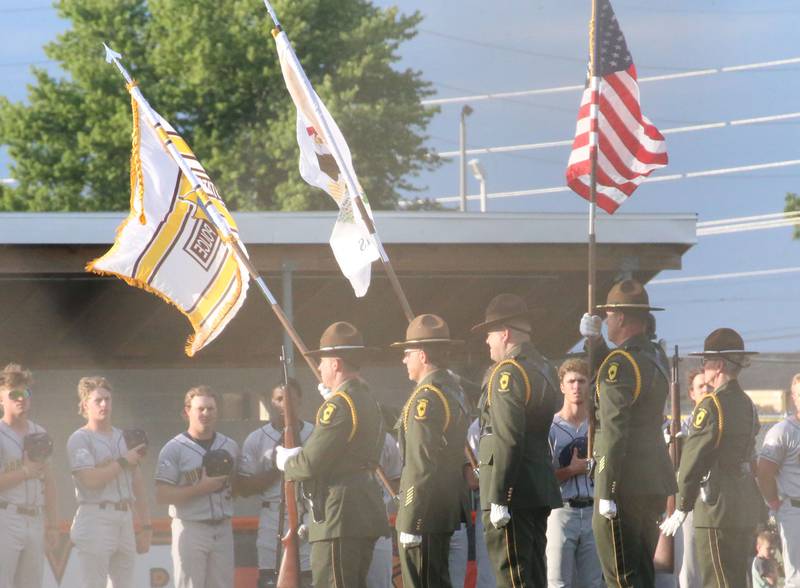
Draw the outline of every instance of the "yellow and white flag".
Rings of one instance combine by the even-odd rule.
[[[189,320],[195,332],[187,341],[186,354],[192,356],[219,335],[244,303],[249,281],[249,274],[232,251],[221,238],[201,209],[194,202],[193,186],[167,151],[166,145],[171,141],[204,187],[206,204],[215,208],[227,223],[232,234],[237,234],[237,227],[210,178],[187,144],[167,122],[153,111],[159,122],[155,128],[149,124],[142,108],[133,100],[134,129],[131,162],[131,212],[117,230],[114,245],[105,255],[87,264],[87,270],[101,275],[115,275],[133,286],[152,292],[178,308]]]
[[[361,216],[354,209],[357,205],[354,199],[360,195],[367,213],[372,220],[371,210],[355,173],[349,148],[340,130],[307,78],[284,31],[275,34],[276,45],[284,79],[297,110],[297,138],[300,149],[299,167],[301,175],[307,183],[324,190],[336,201],[340,211],[330,239],[330,245],[343,274],[350,282],[357,297],[364,296],[369,288],[372,262],[380,259],[380,253],[377,246]],[[350,194],[346,180],[347,175],[352,180],[359,194]]]

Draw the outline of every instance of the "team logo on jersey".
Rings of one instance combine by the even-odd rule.
[[[612,363],[609,367],[607,373],[606,382],[616,382],[617,377],[618,373],[619,365],[618,363]]]
[[[696,411],[693,421],[693,426],[698,429],[702,427],[708,414],[706,409],[701,408]]]
[[[336,405],[330,402],[328,402],[323,406],[320,417],[319,422],[325,425],[330,424],[332,418],[336,410]]]
[[[424,398],[418,400],[415,409],[415,420],[425,420],[427,417],[427,411],[429,400]]]
[[[511,373],[506,371],[501,373],[499,380],[499,387],[498,392],[505,392],[509,391],[509,387],[511,379]]]

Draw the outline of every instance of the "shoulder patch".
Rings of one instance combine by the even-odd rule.
[[[619,368],[619,362],[614,362],[609,365],[606,376],[606,382],[616,382],[617,377]]]
[[[429,401],[427,398],[422,398],[417,401],[414,417],[417,420],[423,420],[427,419],[427,412]]]
[[[698,429],[702,428],[706,421],[707,416],[709,412],[704,408],[700,408],[695,412],[692,423],[694,428]]]
[[[334,414],[338,407],[333,402],[327,401],[320,410],[319,420],[319,424],[324,425],[329,425]]]
[[[503,371],[500,375],[498,382],[498,392],[508,392],[510,388],[509,388],[511,380],[511,373],[508,371]]]

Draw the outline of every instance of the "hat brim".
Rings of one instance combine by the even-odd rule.
[[[507,323],[520,318],[530,318],[539,312],[535,310],[528,310],[528,311],[511,315],[488,321],[485,321],[476,325],[471,328],[472,334],[486,332],[493,328]]]
[[[372,353],[376,353],[377,349],[373,347],[357,346],[333,346],[312,350],[306,351],[303,356],[310,357],[315,357],[319,358],[324,357],[338,357],[342,358],[359,357]]]
[[[624,309],[632,310],[655,311],[662,311],[666,309],[659,307],[653,307],[647,304],[638,304],[618,303],[616,304],[609,304],[597,305],[595,309],[602,310],[626,310]]]
[[[750,351],[744,350],[723,350],[721,351],[706,351],[692,352],[688,354],[688,356],[699,357],[721,357],[733,355],[756,355],[761,352]]]
[[[432,338],[428,339],[422,339],[402,341],[391,343],[389,347],[394,349],[401,348],[423,348],[427,346],[459,346],[464,344],[464,340],[457,340],[445,338]]]

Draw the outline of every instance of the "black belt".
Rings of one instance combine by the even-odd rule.
[[[570,498],[567,502],[570,507],[577,508],[584,508],[593,506],[593,498],[585,497],[579,497],[577,498]]]
[[[38,516],[40,512],[39,507],[34,506],[28,507],[17,505],[4,501],[0,501],[0,509],[9,509],[13,507],[17,514],[32,517]]]
[[[790,498],[789,501],[790,503],[793,507],[800,508],[800,499],[798,499]]]
[[[81,503],[81,506],[95,506],[102,510],[113,510],[126,512],[131,509],[130,502],[128,501],[113,502],[109,501],[106,501],[98,503]]]
[[[264,508],[270,508],[270,507],[272,503],[268,501],[262,501],[261,503],[261,507]]]
[[[195,522],[207,525],[214,526],[219,526],[231,520],[228,518],[224,518],[222,519],[210,519],[194,521]]]

